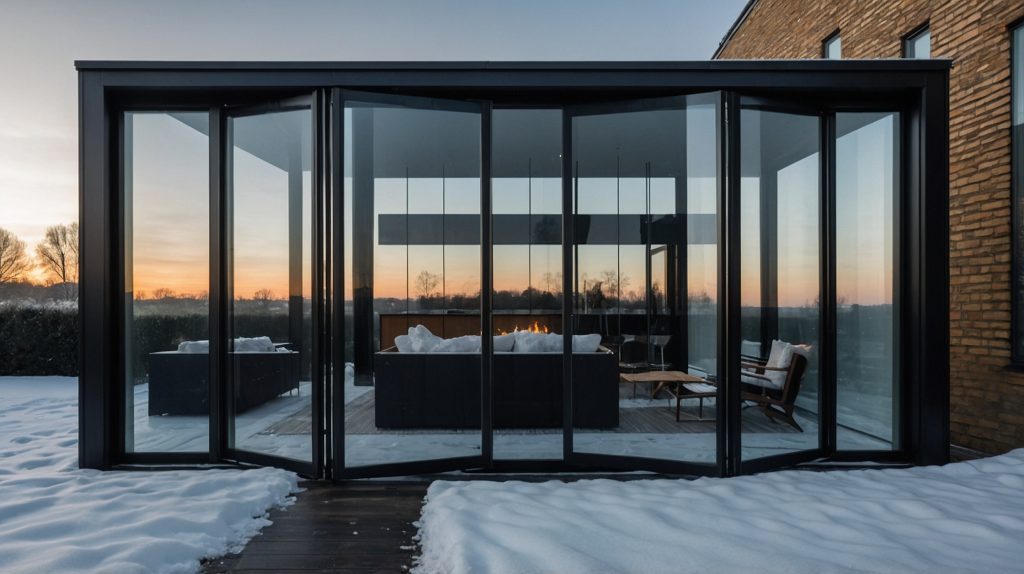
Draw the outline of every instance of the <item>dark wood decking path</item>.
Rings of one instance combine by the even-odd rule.
[[[306,481],[300,485],[307,490],[298,494],[296,503],[287,508],[271,511],[270,518],[273,523],[252,539],[241,554],[230,555],[210,561],[203,566],[203,574],[288,573],[399,573],[408,571],[418,548],[411,538],[417,533],[413,522],[419,519],[422,502],[428,482],[352,482],[341,484],[325,482]]]

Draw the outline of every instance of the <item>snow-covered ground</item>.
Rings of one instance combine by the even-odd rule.
[[[1024,448],[998,457],[937,467],[822,472],[788,471],[724,479],[555,482],[434,482],[429,489],[420,524],[422,554],[414,571],[420,574],[448,573],[597,573],[774,572],[797,573],[846,572],[1023,572],[1024,560]]]
[[[270,508],[290,504],[290,494],[298,490],[296,475],[276,469],[133,472],[102,472],[77,469],[77,379],[64,377],[4,377],[0,379],[0,572],[101,572],[124,573],[197,571],[201,557],[214,557],[240,548],[269,521],[264,517]]]

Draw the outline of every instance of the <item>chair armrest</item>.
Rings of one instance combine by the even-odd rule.
[[[748,372],[744,372],[741,376],[754,378],[766,381],[773,382],[771,379],[762,375]]]
[[[756,364],[745,363],[741,363],[741,368],[755,369],[765,371],[772,371],[785,372],[789,371],[789,367],[769,367],[764,365]]]

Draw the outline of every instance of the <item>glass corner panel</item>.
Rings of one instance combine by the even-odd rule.
[[[894,278],[896,249],[894,233],[899,192],[899,114],[895,112],[852,112],[836,114],[836,315],[837,445],[838,450],[892,450],[897,448],[900,410],[898,312]]]
[[[126,112],[123,116],[124,222],[124,390],[125,452],[208,452],[209,443],[209,185],[209,129],[207,112],[152,112]]]

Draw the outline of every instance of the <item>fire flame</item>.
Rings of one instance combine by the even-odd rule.
[[[520,329],[517,324],[514,328],[513,333],[521,330],[525,332],[540,333],[550,333],[549,328],[545,325],[540,325],[538,321],[535,320],[532,325],[528,325],[525,329]],[[499,335],[507,335],[510,333],[503,330],[499,330]]]

